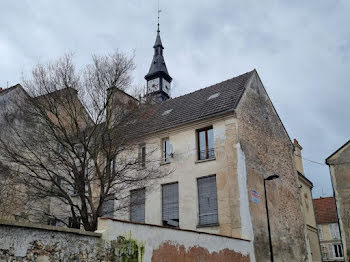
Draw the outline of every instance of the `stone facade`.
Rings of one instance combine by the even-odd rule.
[[[270,261],[266,213],[264,202],[264,196],[263,179],[274,174],[279,175],[279,179],[266,182],[266,186],[270,217],[272,241],[275,261],[307,261],[307,256],[304,229],[305,225],[300,203],[296,170],[293,153],[293,145],[260,80],[256,73],[251,79],[237,108],[236,114],[238,125],[238,140],[246,157],[247,181],[247,189],[257,191],[262,200],[258,203],[249,203],[254,233],[255,254],[258,261]]]
[[[341,237],[342,242],[344,249],[344,255],[345,261],[349,261],[350,257],[350,223],[349,219],[350,211],[350,150],[350,141],[346,143],[334,153],[326,159],[326,163],[329,165],[331,178],[332,183],[334,191],[334,195],[336,203],[337,214],[339,221]]]

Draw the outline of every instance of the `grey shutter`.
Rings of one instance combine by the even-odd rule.
[[[102,215],[108,217],[113,217],[114,207],[114,199],[106,199],[104,203],[102,205]]]
[[[178,192],[178,183],[174,183],[170,184],[167,184],[162,186],[162,216],[163,224],[171,226],[179,226],[179,213]]]
[[[199,217],[199,224],[201,225],[218,224],[218,213],[217,198],[216,175],[208,177],[200,178],[197,181],[198,185]]]
[[[135,222],[144,223],[145,221],[145,190],[144,188],[142,189],[134,190],[130,192],[130,221]]]

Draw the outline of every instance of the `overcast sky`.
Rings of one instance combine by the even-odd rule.
[[[186,0],[167,1],[161,0],[161,36],[165,49],[164,53],[169,73],[173,78],[172,93],[175,97],[205,87],[246,72],[256,68],[291,138],[297,138],[304,148],[303,157],[322,163],[334,151],[349,139],[350,129],[349,105],[350,99],[350,1],[324,0],[293,1],[207,0],[190,1]],[[130,54],[135,53],[135,84],[144,84],[144,77],[150,66],[156,34],[157,0],[105,0],[101,1],[85,0],[31,0],[11,1],[1,0],[0,5],[0,86],[5,87],[21,82],[22,71],[28,76],[32,67],[39,62],[46,62],[57,58],[65,53],[74,52],[77,65],[89,63],[91,54],[107,54],[117,50]],[[307,177],[314,183],[314,197],[332,195],[332,190],[327,166],[304,161],[304,166]]]

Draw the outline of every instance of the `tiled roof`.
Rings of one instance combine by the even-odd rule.
[[[315,211],[316,221],[317,224],[332,223],[338,223],[337,219],[335,201],[333,197],[325,197],[327,198],[323,198],[313,199],[314,207]]]
[[[137,125],[132,131],[133,135],[140,136],[145,134],[163,130],[194,121],[199,120],[230,111],[234,111],[244,91],[246,84],[255,71],[255,70],[244,74],[219,83],[182,96],[162,102],[144,110],[141,110],[141,120],[137,121]]]

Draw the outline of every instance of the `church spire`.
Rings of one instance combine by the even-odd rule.
[[[153,47],[154,49],[154,53],[151,65],[148,74],[144,77],[147,81],[147,89],[148,94],[156,94],[160,99],[158,100],[165,100],[170,98],[170,84],[173,78],[169,74],[167,69],[163,55],[163,50],[164,48],[161,41],[159,25],[159,15],[161,11],[158,5],[158,13],[157,34],[155,43]]]

